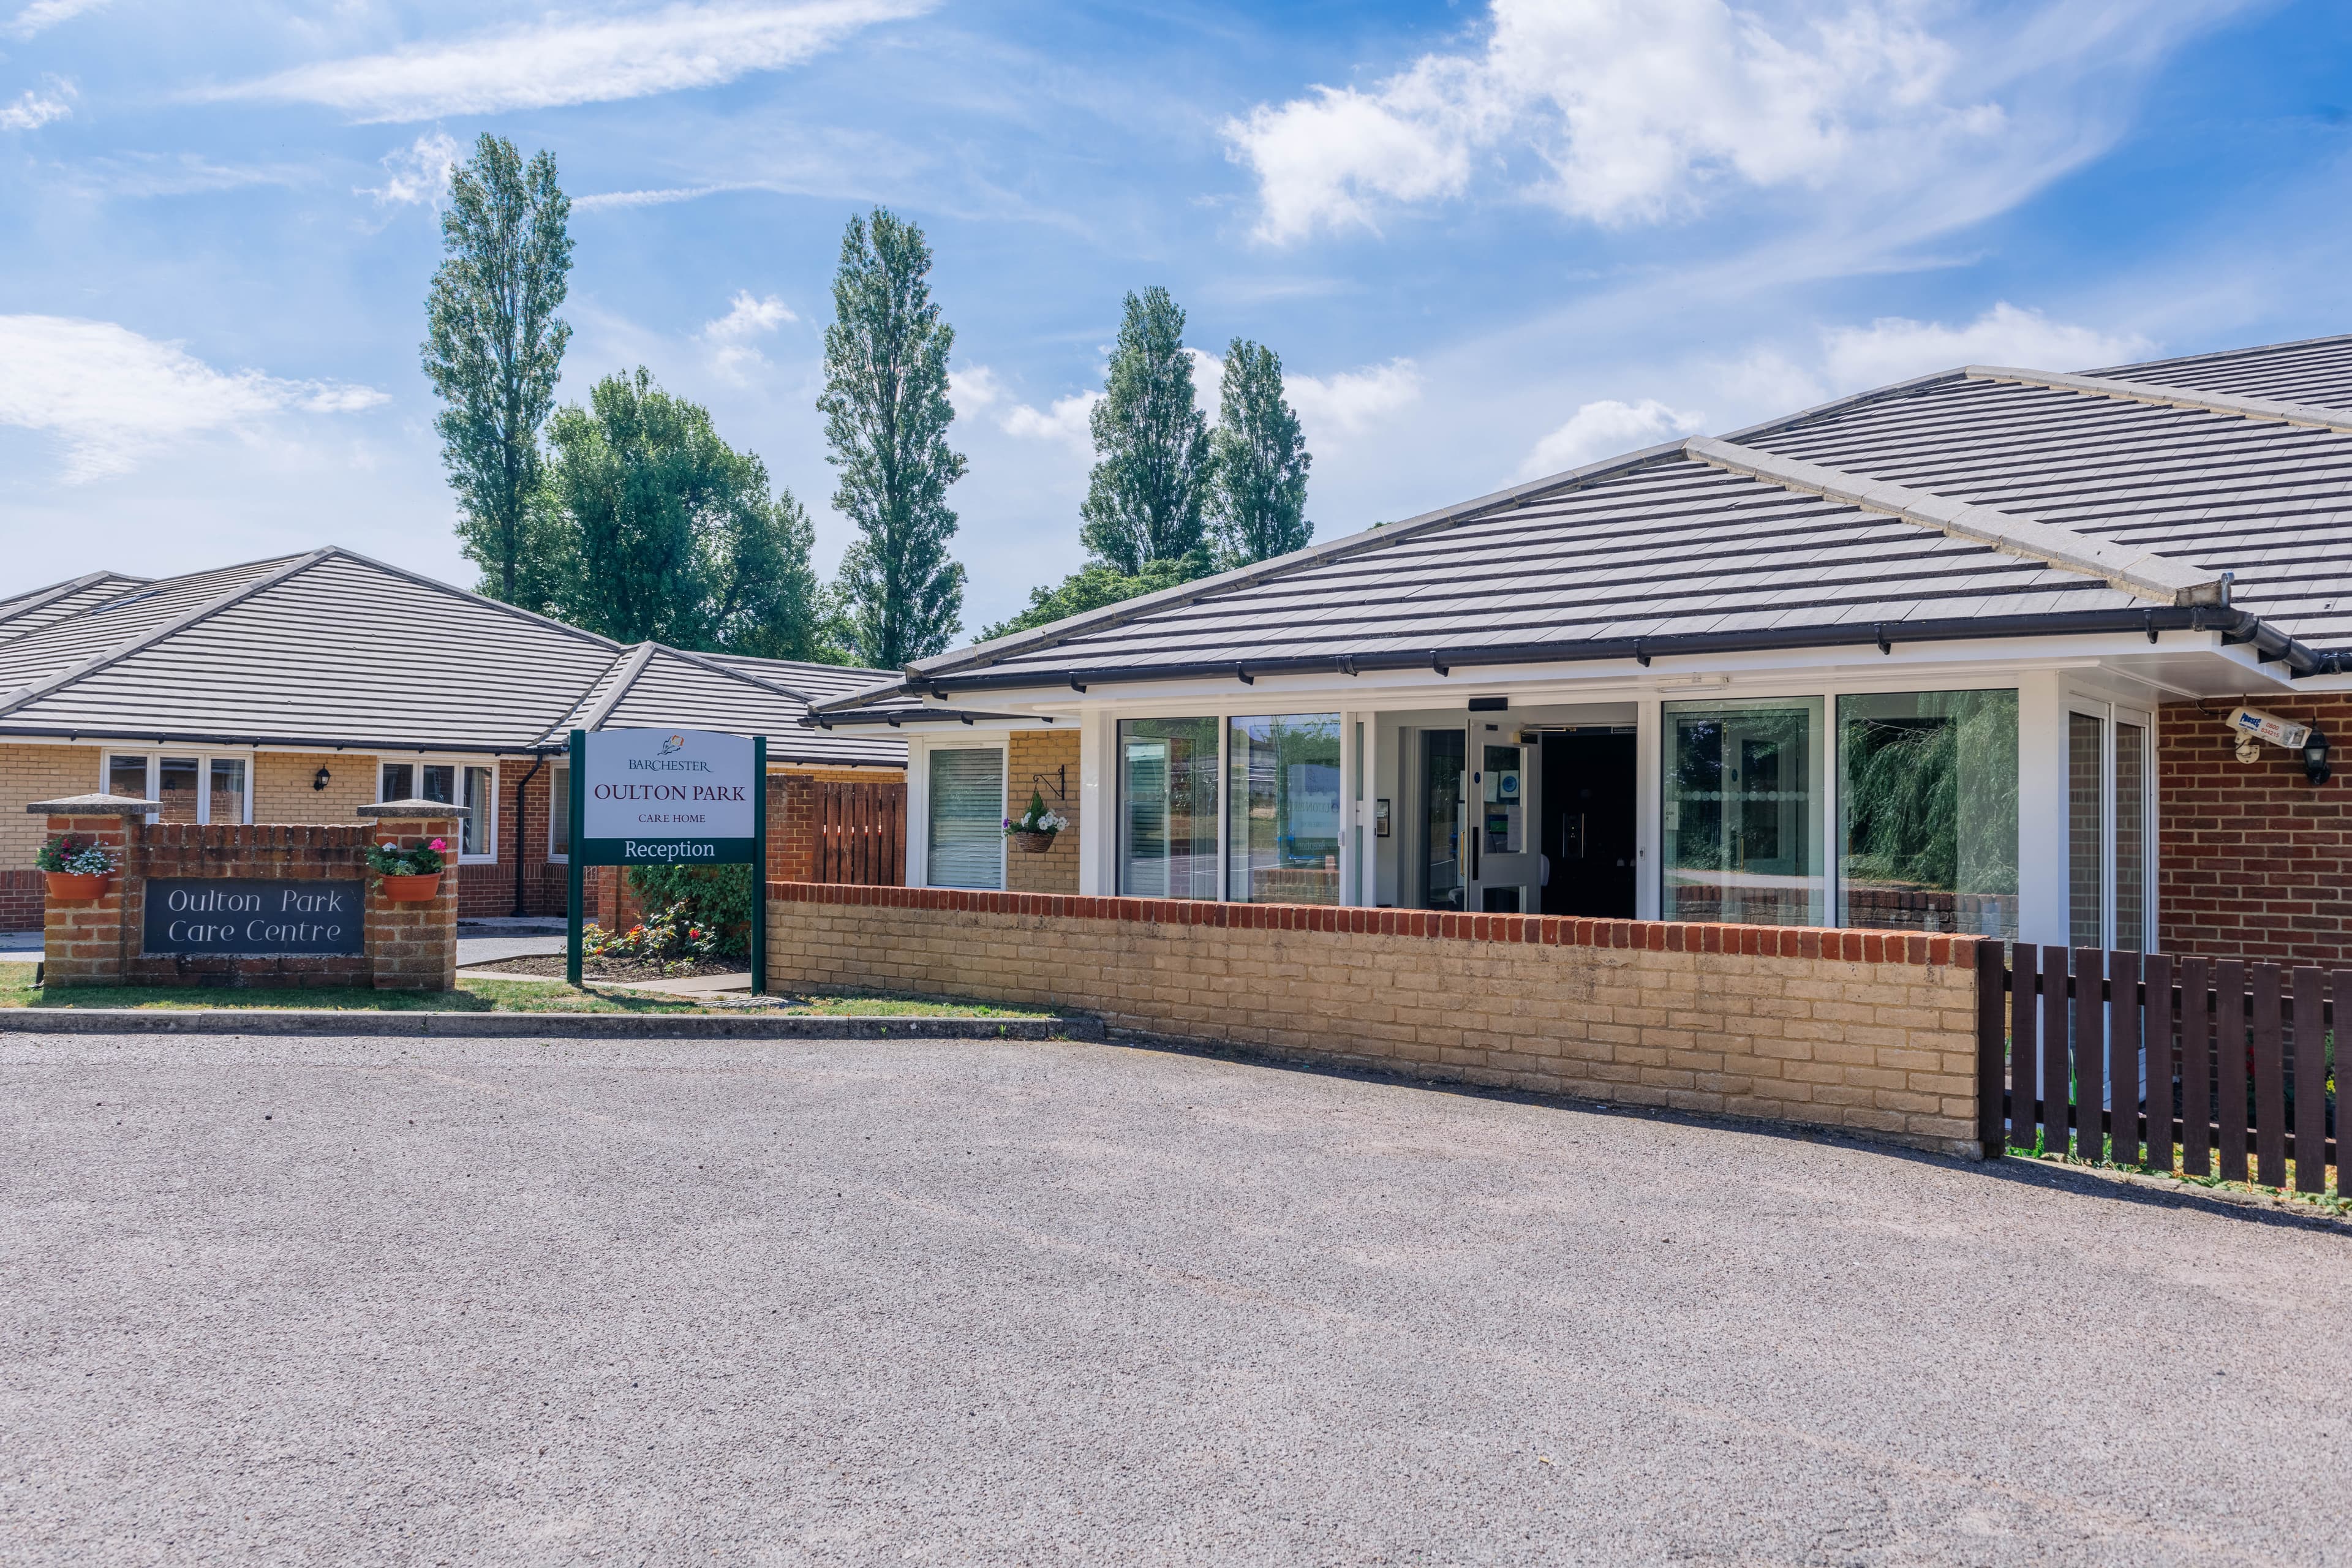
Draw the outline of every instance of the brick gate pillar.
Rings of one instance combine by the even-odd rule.
[[[137,841],[154,803],[101,793],[32,803],[26,811],[46,817],[48,836],[89,837],[108,849],[117,864],[100,898],[75,900],[51,895],[45,900],[43,984],[47,986],[70,987],[120,984],[122,973],[123,922],[132,887],[143,874]]]
[[[386,897],[381,879],[371,877],[365,900],[364,946],[371,963],[375,989],[454,990],[461,821],[471,815],[470,808],[429,800],[409,799],[362,805],[357,815],[378,820],[375,842],[390,841],[409,848],[441,838],[447,846],[439,888],[430,900],[395,902]]]

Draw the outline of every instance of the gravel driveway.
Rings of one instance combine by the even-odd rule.
[[[0,1549],[5,1563],[2352,1563],[2352,1241],[2339,1234],[2126,1195],[2090,1180],[1100,1045],[563,1043],[0,1037]]]

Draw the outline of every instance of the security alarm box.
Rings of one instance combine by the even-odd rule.
[[[2260,740],[2292,750],[2302,750],[2310,736],[2310,728],[2258,710],[2242,706],[2232,710],[2227,721],[2230,727],[2243,737]]]

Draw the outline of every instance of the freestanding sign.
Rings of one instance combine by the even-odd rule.
[[[751,966],[753,993],[764,992],[766,903],[762,883],[766,835],[765,739],[709,731],[631,729],[571,732],[568,978],[576,986],[582,979],[583,872],[587,865],[751,865],[753,872]]]

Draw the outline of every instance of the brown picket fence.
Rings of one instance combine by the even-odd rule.
[[[2336,1096],[2329,1059],[2336,1008],[2352,996],[2352,971],[2021,944],[2005,959],[1999,942],[1980,943],[1980,1128],[1988,1151],[2072,1152],[2078,1157],[2281,1187],[2324,1194],[2334,1164],[2337,1196],[2351,1197],[2337,1154]]]
[[[814,784],[816,823],[813,880],[824,884],[902,885],[904,879],[905,832],[907,793],[905,783],[863,783],[821,780]]]

